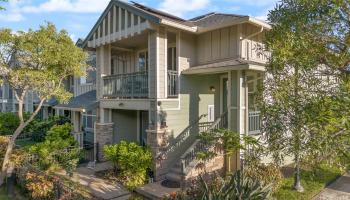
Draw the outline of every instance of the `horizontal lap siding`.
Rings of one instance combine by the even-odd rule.
[[[113,142],[113,143],[117,143],[121,141],[122,140],[124,140],[132,142],[137,142],[138,140],[137,119],[137,111],[127,110],[113,110],[112,113],[112,122],[114,123]]]
[[[180,105],[181,110],[174,110],[174,108],[170,108],[171,110],[167,110],[169,107],[169,104],[164,110],[167,116],[167,125],[170,130],[172,130],[175,137],[183,131],[192,121],[196,120],[199,116],[203,114],[207,114],[208,110],[208,105],[215,105],[215,110],[216,116],[219,116],[220,108],[220,98],[219,94],[220,80],[220,75],[205,75],[207,76],[185,77],[180,80],[182,84],[180,99],[181,107]],[[217,90],[214,92],[209,91],[210,86],[214,86]],[[204,117],[201,121],[206,122],[208,118]],[[175,102],[173,105],[176,106]],[[162,108],[165,106],[163,104]]]

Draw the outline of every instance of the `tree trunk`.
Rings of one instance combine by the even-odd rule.
[[[301,185],[300,168],[300,157],[298,152],[295,156],[295,164],[294,181],[294,186],[293,186],[296,191],[300,192],[304,192],[304,189],[302,185]]]
[[[21,122],[12,136],[12,137],[7,146],[7,148],[3,162],[1,171],[0,176],[0,187],[4,184],[6,176],[7,176],[7,171],[14,145],[17,138],[28,124],[33,121],[35,117],[39,112],[43,104],[46,99],[44,97],[40,102],[38,106],[34,112],[32,114],[29,119],[25,122],[23,120],[23,115],[22,111],[23,105],[23,100],[19,99],[19,117],[21,118]]]
[[[0,187],[4,184],[6,176],[7,176],[7,169],[9,164],[11,153],[12,155],[13,148],[15,144],[15,141],[16,139],[23,130],[25,128],[25,124],[21,124],[16,130],[12,137],[7,146],[7,148],[3,162],[2,167],[2,169],[0,175]]]

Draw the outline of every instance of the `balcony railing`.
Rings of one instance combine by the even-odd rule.
[[[270,57],[271,57],[271,53],[267,51],[266,50],[265,44],[258,42],[250,40],[242,40],[241,43],[242,55],[241,55],[243,59],[260,63],[266,63],[268,62]]]
[[[249,134],[256,134],[260,133],[261,123],[260,111],[249,111],[249,115],[248,119],[249,125],[248,130]]]
[[[168,76],[167,80],[168,86],[168,97],[177,97],[178,95],[178,75],[177,71],[172,70],[168,70]]]
[[[146,72],[135,72],[137,73],[122,74],[114,75],[103,77],[103,93],[104,97],[115,98],[148,98],[148,73]]]

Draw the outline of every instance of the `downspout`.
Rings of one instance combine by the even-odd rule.
[[[243,38],[244,37],[240,38],[241,48],[243,51],[243,41],[247,39],[249,39],[257,35],[262,33],[264,31],[264,27],[262,26],[261,26],[259,31],[251,34]],[[245,51],[246,54],[247,52],[246,59],[249,60],[249,57],[248,52],[246,47],[245,49],[246,53]],[[241,53],[241,58],[242,56],[242,51]]]

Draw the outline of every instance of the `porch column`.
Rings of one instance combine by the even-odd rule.
[[[241,135],[245,134],[246,128],[245,121],[246,117],[245,115],[246,105],[245,107],[246,98],[245,91],[246,87],[244,82],[245,80],[245,71],[240,70],[238,71],[232,71],[228,73],[229,77],[229,105],[228,114],[229,118],[228,123],[228,128],[233,131],[238,133]],[[226,159],[226,168],[228,172],[239,170],[241,168],[240,157],[241,152],[237,152],[237,154],[233,156]]]

